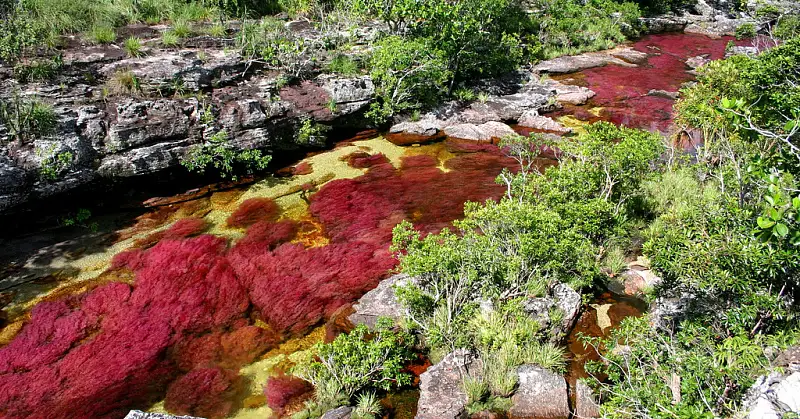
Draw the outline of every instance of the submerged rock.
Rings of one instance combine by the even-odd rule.
[[[563,376],[558,375],[536,365],[523,365],[518,368],[519,386],[512,398],[512,406],[509,411],[510,415],[515,418],[548,419],[567,419],[570,415],[568,399],[567,383]]]
[[[443,360],[432,366],[420,376],[420,397],[416,419],[453,419],[466,417],[465,409],[469,399],[462,386],[463,379],[468,376],[479,376],[481,372],[481,362],[465,349],[459,349],[445,356]]]
[[[379,317],[386,317],[396,321],[400,319],[406,311],[398,301],[394,291],[395,286],[402,286],[414,280],[406,274],[396,274],[380,282],[376,288],[368,292],[352,307],[356,311],[347,318],[355,325],[364,324],[370,328],[374,328]]]

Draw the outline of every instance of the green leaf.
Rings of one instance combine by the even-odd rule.
[[[795,210],[800,210],[800,197],[796,197],[792,199],[792,205]]]
[[[762,229],[769,229],[775,225],[775,222],[763,217],[758,217],[757,222],[758,226]]]
[[[781,223],[777,223],[775,227],[775,232],[781,237],[785,237],[788,235],[789,231],[788,227],[785,224]]]
[[[793,121],[788,121],[784,126],[784,131],[786,131],[788,132],[794,129],[794,128],[797,124],[797,121],[791,120]]]

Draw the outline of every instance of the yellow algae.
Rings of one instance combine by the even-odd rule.
[[[601,117],[601,112],[605,109],[602,107],[593,107],[588,110],[588,112],[591,114],[597,117]]]
[[[9,324],[0,330],[0,346],[6,345],[11,342],[18,333],[22,328],[24,324],[27,319],[21,319]]]
[[[572,129],[577,133],[584,131],[584,127],[589,124],[589,122],[578,119],[572,115],[564,115],[555,119],[564,126]]]

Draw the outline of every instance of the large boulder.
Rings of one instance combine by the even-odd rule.
[[[487,142],[499,139],[516,133],[511,127],[501,122],[491,121],[478,125],[465,123],[448,126],[444,128],[444,132],[449,138]]]
[[[522,115],[517,123],[523,127],[529,128],[561,134],[566,134],[571,132],[572,130],[566,127],[549,117],[540,115],[535,111],[529,111]]]
[[[460,349],[449,354],[440,362],[430,367],[427,371],[420,375],[420,397],[416,419],[454,419],[467,417],[465,409],[469,399],[462,386],[463,379],[468,376],[480,376],[482,367],[480,360],[476,359],[470,352],[464,349]]]
[[[800,413],[800,371],[796,371],[786,375],[776,372],[760,377],[749,390],[745,398],[744,406],[748,419],[779,419],[787,416],[791,413],[796,414]]]
[[[552,79],[548,79],[543,83],[556,92],[556,101],[562,104],[581,105],[585,104],[597,93],[585,87],[566,83]]]
[[[394,290],[395,286],[401,286],[409,283],[413,279],[405,274],[396,274],[380,282],[376,288],[368,292],[362,297],[358,301],[352,308],[356,311],[347,318],[355,325],[364,324],[373,329],[379,317],[386,317],[396,321],[400,319],[404,314],[405,310],[397,299]]]
[[[555,374],[545,369],[535,365],[523,365],[518,368],[519,386],[512,398],[512,405],[508,413],[514,418],[549,419],[567,419],[570,415],[567,384],[563,376]]]

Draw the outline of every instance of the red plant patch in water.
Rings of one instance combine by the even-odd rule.
[[[293,175],[305,175],[313,173],[313,169],[311,164],[308,162],[302,162],[293,167]]]
[[[191,239],[162,241],[151,249],[127,252],[116,258],[115,265],[130,268],[136,275],[134,287],[119,282],[101,286],[87,293],[36,306],[28,323],[14,340],[0,351],[0,416],[14,418],[122,417],[132,407],[143,407],[162,396],[167,385],[177,372],[173,363],[164,354],[176,341],[190,339],[214,329],[221,329],[241,320],[250,304],[245,290],[239,283],[224,256],[226,240],[210,236],[201,236]]]
[[[240,228],[247,227],[260,221],[274,221],[279,217],[280,208],[275,202],[268,198],[252,198],[243,201],[240,205],[226,221],[228,227],[233,227]]]
[[[371,167],[376,165],[388,163],[390,161],[381,153],[374,154],[372,155],[363,151],[355,151],[341,158],[346,161],[350,167],[362,169]]]
[[[688,58],[700,55],[708,55],[710,59],[719,59],[724,57],[726,45],[733,37],[712,38],[698,34],[681,34],[648,35],[633,44],[633,49],[650,54],[647,64],[639,67],[625,67],[612,65],[585,70],[577,75],[583,79],[581,83],[598,94],[590,100],[589,105],[603,107],[600,118],[617,124],[652,130],[666,131],[672,122],[672,108],[674,101],[665,97],[647,94],[652,90],[660,90],[668,92],[677,92],[682,84],[694,78],[685,63]],[[596,118],[592,115],[576,115],[579,119],[591,121]],[[569,107],[564,111],[556,113],[557,116],[574,112],[574,108]]]
[[[280,416],[284,414],[285,408],[291,403],[299,398],[308,395],[313,389],[310,383],[295,377],[287,375],[279,375],[269,379],[264,389],[265,394],[268,406]]]
[[[417,167],[434,167],[438,166],[438,160],[433,156],[421,154],[421,155],[407,156],[401,157],[401,169],[409,169]]]
[[[207,222],[200,218],[191,217],[182,219],[176,222],[167,229],[151,234],[144,238],[134,242],[134,247],[151,247],[163,239],[179,239],[197,235],[202,233],[207,227]]]
[[[170,351],[170,357],[182,371],[190,371],[194,369],[218,366],[231,369],[238,369],[254,361],[258,356],[275,347],[281,342],[280,336],[270,330],[250,325],[244,325],[231,331],[217,331],[179,341]]]
[[[167,410],[178,414],[198,416],[213,419],[226,417],[232,410],[234,405],[233,400],[236,393],[239,379],[235,372],[218,368],[204,368],[194,370],[174,381],[168,388],[164,405]]]

